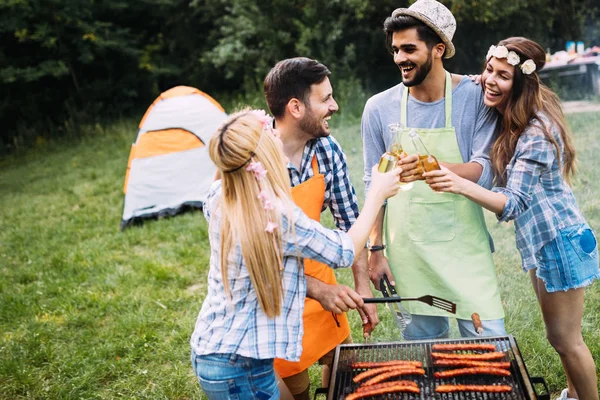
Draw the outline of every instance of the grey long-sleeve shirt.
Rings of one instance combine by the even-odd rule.
[[[478,162],[483,168],[478,184],[488,189],[492,187],[493,175],[488,153],[493,142],[498,113],[484,105],[482,88],[465,76],[452,92],[452,122],[456,132],[457,141],[463,162]],[[361,131],[363,143],[365,193],[369,192],[372,166],[379,162],[381,156],[394,139],[387,125],[400,122],[400,102],[404,88],[404,84],[399,84],[370,98],[367,102],[363,111]],[[407,126],[413,128],[442,128],[445,124],[445,104],[444,99],[435,102],[427,103],[419,101],[409,95],[408,105]]]

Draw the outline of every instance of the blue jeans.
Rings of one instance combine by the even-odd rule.
[[[536,255],[538,266],[536,276],[544,281],[547,292],[566,291],[587,286],[600,277],[600,271],[598,265],[598,250],[596,238],[588,224],[582,224],[565,228],[559,231],[555,239],[544,245]]]
[[[445,338],[449,338],[449,331],[450,327],[448,318],[439,316],[412,315],[412,322],[405,328],[404,337],[407,340],[424,340]],[[504,324],[504,318],[493,320],[482,320],[482,324],[484,331],[482,336],[507,336]],[[462,337],[477,337],[471,320],[457,319],[458,325]]]
[[[198,356],[192,352],[192,364],[202,389],[209,400],[225,400],[230,399],[234,400],[257,399],[262,400],[279,399],[280,395],[273,369],[273,359],[262,360],[244,357],[236,354],[213,354]]]

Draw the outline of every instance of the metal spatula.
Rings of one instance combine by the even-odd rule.
[[[427,304],[433,307],[441,309],[450,313],[456,314],[456,304],[447,300],[440,298],[436,296],[429,295],[425,295],[417,298],[400,297],[378,298],[365,298],[363,299],[365,303],[386,303],[390,302],[413,301],[419,301]]]

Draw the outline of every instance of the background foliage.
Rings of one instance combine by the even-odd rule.
[[[50,0],[43,2],[31,0],[0,0],[0,13],[4,16],[0,28],[0,118],[3,128],[0,132],[0,152],[22,147],[50,136],[59,137],[81,131],[81,125],[105,124],[112,118],[139,114],[160,92],[178,84],[194,85],[228,105],[260,93],[264,76],[279,59],[302,55],[318,59],[330,67],[338,84],[345,81],[355,90],[373,92],[396,82],[399,77],[385,49],[381,22],[397,7],[407,7],[412,1],[405,0],[210,0],[140,0],[133,2],[118,0]],[[448,69],[464,72],[477,72],[488,46],[504,37],[518,35],[528,36],[554,51],[563,48],[566,40],[584,40],[586,44],[600,44],[600,31],[597,24],[600,6],[596,0],[443,0],[457,18],[458,28],[455,38],[457,56],[448,62]]]

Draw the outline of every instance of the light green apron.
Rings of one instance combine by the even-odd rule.
[[[497,319],[504,317],[487,231],[481,207],[462,196],[448,193],[434,193],[424,181],[416,181],[411,191],[400,192],[388,201],[385,223],[386,252],[396,283],[396,287],[400,296],[413,297],[424,295],[434,295],[457,303],[456,318],[470,319],[473,312],[478,312],[482,320]],[[427,148],[438,160],[453,163],[463,163],[452,122],[452,82],[450,74],[446,71],[445,100],[445,127],[428,129],[416,128]],[[446,312],[419,302],[406,302],[405,304],[411,313],[422,315],[450,316]],[[405,87],[401,103],[401,123],[407,127],[407,107],[409,90]],[[409,154],[414,147],[407,134],[401,136],[402,146]]]

